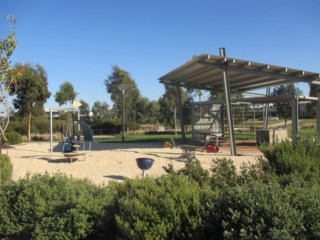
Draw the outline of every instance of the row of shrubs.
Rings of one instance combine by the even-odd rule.
[[[43,118],[36,118],[38,119],[33,119],[31,123],[31,131],[32,133],[36,133],[43,134],[50,133],[50,124],[49,119]],[[26,119],[21,119],[23,120],[11,120],[9,125],[8,126],[7,131],[14,131],[18,132],[22,135],[27,135],[28,129],[28,127]],[[66,131],[67,125],[66,121],[62,120],[53,120],[53,130],[54,132],[58,132],[63,130]]]
[[[0,194],[0,238],[17,239],[320,239],[320,192],[319,161],[305,153],[310,148],[318,148],[319,139],[304,139],[293,145],[286,142],[262,148],[267,160],[261,159],[254,165],[243,165],[238,174],[232,161],[224,158],[215,160],[210,171],[203,169],[199,161],[188,161],[183,169],[176,171],[171,164],[164,168],[168,174],[157,178],[135,179],[127,179],[120,183],[115,182],[105,186],[97,186],[86,180],[78,180],[61,175],[37,175],[14,182],[6,181],[1,183]],[[313,167],[303,168],[298,164],[294,164],[299,155],[306,157],[303,161]],[[291,165],[291,160],[293,167],[288,169],[286,165]],[[288,155],[297,156],[292,159]]]
[[[108,119],[103,122],[97,123],[93,122],[89,125],[93,131],[94,135],[116,134],[121,133],[122,129],[122,122],[118,119]],[[39,141],[44,141],[48,140],[50,132],[50,124],[49,119],[45,118],[37,118],[32,120],[31,125],[32,140]],[[62,119],[53,119],[52,124],[53,133],[55,133],[53,137],[55,141],[56,140],[60,140],[64,137],[62,136],[71,134],[72,128],[72,124],[69,119],[64,120]],[[6,132],[16,132],[23,136],[26,136],[28,131],[27,122],[24,118],[20,120],[11,120]],[[127,130],[133,131],[139,129],[140,125],[135,123],[129,122],[126,124]],[[173,134],[175,131],[151,131],[144,133],[150,135],[157,134],[155,135],[164,134]],[[14,143],[8,143],[11,144],[16,144]]]
[[[94,133],[98,135],[109,134],[116,134],[122,132],[122,122],[118,119],[108,119],[103,122],[96,123],[94,122],[90,124],[90,126]],[[45,118],[38,118],[32,120],[31,125],[31,133],[36,134],[50,134],[50,126],[49,119]],[[53,132],[56,133],[60,132],[63,134],[70,134],[72,130],[72,126],[70,120],[57,119],[53,119],[52,124]],[[24,120],[14,120],[10,121],[10,125],[8,127],[7,131],[9,132],[14,131],[19,133],[22,135],[27,135],[28,128],[27,127],[27,121],[23,119]],[[127,122],[126,125],[128,130],[136,130],[140,128],[140,125],[135,123],[135,124],[131,122]],[[163,133],[168,134],[168,131]]]
[[[122,126],[121,122],[117,119],[109,119],[102,123],[91,124],[91,128],[99,132],[102,128],[104,134],[113,134],[118,133],[122,130]],[[49,119],[45,118],[38,118],[32,120],[31,129],[31,133],[38,134],[50,134],[50,124]],[[70,134],[72,130],[72,121],[68,120],[57,119],[53,119],[52,124],[53,132],[60,132],[64,134]],[[7,131],[14,131],[18,132],[23,135],[27,135],[28,128],[27,127],[27,120],[12,120],[9,125]],[[131,126],[132,124],[128,123],[128,128],[133,129]]]

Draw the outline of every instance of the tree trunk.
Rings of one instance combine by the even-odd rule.
[[[177,115],[176,117],[177,113],[177,110],[175,106],[174,111],[174,119],[175,131],[175,135],[177,135]]]
[[[29,112],[28,117],[28,134],[27,139],[29,143],[31,140],[31,118],[32,114],[33,113]]]

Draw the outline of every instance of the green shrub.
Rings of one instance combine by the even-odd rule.
[[[175,171],[172,164],[169,164],[168,167],[163,167],[165,171],[169,174],[181,174],[186,176],[192,179],[197,182],[200,186],[204,186],[208,184],[210,180],[209,171],[203,169],[199,160],[190,158],[191,159],[188,159],[185,165],[185,167],[177,171]]]
[[[293,207],[298,210],[301,214],[303,223],[303,228],[302,228],[304,239],[320,239],[320,184],[312,184],[312,186],[307,186],[310,185],[310,181],[305,181],[299,188],[297,185],[293,186],[292,185],[287,188],[287,192],[289,193],[290,201]],[[303,182],[299,181],[299,185]]]
[[[10,121],[10,125],[9,123],[8,127],[6,131],[9,132],[11,131],[15,131],[21,134],[22,135],[27,135],[27,121],[23,120],[13,120],[15,121]]]
[[[295,144],[288,141],[281,142],[274,145],[265,146],[265,145],[260,147],[265,156],[268,160],[270,165],[276,174],[280,175],[285,174],[290,174],[296,172],[304,175],[309,174],[312,172],[319,172],[320,168],[320,163],[319,159],[320,151],[320,138],[304,138],[298,140]]]
[[[116,216],[117,225],[119,230],[119,237],[123,239],[200,239],[204,237],[204,218],[206,204],[205,203],[206,199],[211,198],[212,192],[207,188],[200,188],[197,183],[183,175],[172,174],[155,179],[147,178],[143,181],[139,180],[128,180],[118,186],[118,190],[117,203],[119,212]]]
[[[210,183],[213,189],[214,188],[223,189],[226,187],[234,186],[237,182],[237,178],[238,178],[236,171],[235,164],[234,166],[233,160],[224,158],[219,158],[213,161],[213,163],[214,163],[211,169],[212,173],[212,177]]]
[[[70,179],[65,176],[61,175],[50,176],[46,174],[32,177],[28,177],[15,183],[4,185],[1,190],[0,203],[0,238],[29,239],[75,239],[94,238],[96,239],[104,233],[103,226],[107,224],[104,222],[105,214],[105,207],[112,201],[112,195],[104,188],[100,188],[85,180],[80,180]]]
[[[250,183],[227,188],[223,192],[211,211],[212,215],[212,221],[211,234],[218,239],[303,239],[304,234],[303,217],[300,211],[290,204],[289,194],[281,188],[279,184],[271,182],[267,184],[257,181],[252,181]]]
[[[267,160],[261,156],[257,158],[257,162],[253,163],[243,163],[240,167],[240,173],[238,177],[238,181],[236,181],[240,184],[248,183],[252,181],[258,180],[266,183],[276,176],[273,175],[275,175],[273,171],[271,170]]]
[[[42,118],[36,119],[38,118],[34,118],[31,123],[32,125],[31,129],[31,133],[48,134],[50,133],[50,120],[48,119]],[[20,133],[22,135],[27,135],[27,123],[26,119],[23,119],[19,120],[11,120],[9,126],[8,124],[7,132],[11,131],[15,131]],[[67,128],[68,120],[53,119],[53,124],[52,129],[53,127],[53,132],[60,132],[65,133]],[[70,125],[70,120],[69,123]]]
[[[121,129],[122,131],[122,126],[119,120],[117,120],[109,119],[103,123],[95,124],[91,126],[91,129],[98,134],[111,134],[120,133]]]
[[[13,167],[11,162],[9,156],[2,154],[0,154],[0,186],[3,182],[8,181],[10,181],[11,180]]]
[[[5,135],[7,139],[7,143],[10,144],[18,144],[22,143],[22,138],[21,134],[15,131],[11,131],[6,133],[5,134]]]
[[[31,132],[33,133],[37,133],[41,134],[50,133],[50,120],[46,118],[36,118],[38,119],[34,119],[33,122],[34,131]]]

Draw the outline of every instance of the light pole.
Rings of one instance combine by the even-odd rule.
[[[119,91],[122,91],[122,142],[126,141],[125,140],[124,138],[125,126],[125,91],[129,89],[129,85],[124,83],[121,84],[117,86],[117,87]]]

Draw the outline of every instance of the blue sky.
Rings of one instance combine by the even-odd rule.
[[[143,96],[156,101],[164,92],[164,86],[158,82],[158,78],[189,60],[195,55],[206,53],[219,55],[219,47],[226,47],[227,56],[237,58],[315,72],[320,72],[320,0],[275,0],[261,1],[253,0],[231,1],[201,0],[194,1],[186,0],[165,0],[159,1],[147,0],[10,0],[0,0],[0,37],[5,36],[8,27],[5,17],[9,13],[17,18],[16,27],[18,46],[12,58],[12,63],[25,62],[42,65],[47,70],[50,91],[52,95],[45,107],[57,107],[53,97],[63,82],[70,81],[79,94],[77,100],[83,99],[91,105],[96,101],[105,101],[112,105],[103,81],[111,74],[113,64],[117,65],[131,74]],[[308,95],[309,91],[306,84],[297,85]]]

